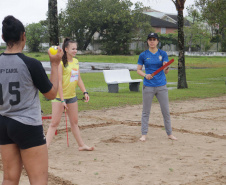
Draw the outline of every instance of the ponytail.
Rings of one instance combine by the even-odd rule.
[[[62,59],[64,67],[66,67],[68,65],[67,54],[65,48],[67,48],[70,43],[76,43],[76,44],[78,43],[74,41],[69,38],[65,38],[64,42],[63,43],[62,48],[64,53]]]

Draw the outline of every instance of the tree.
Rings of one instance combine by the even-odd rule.
[[[45,31],[46,31],[45,27],[40,24],[42,23],[33,23],[26,26],[26,37],[27,39],[26,44],[28,45],[29,51],[34,52],[39,52],[40,46],[41,41],[42,43],[44,36],[45,38]]]
[[[108,54],[129,54],[129,44],[131,43],[132,39],[133,17],[131,13],[131,9],[132,3],[129,1],[110,0],[112,1],[105,4],[106,6],[106,11],[110,13],[109,15],[105,17],[105,28],[101,34],[102,38],[102,49]]]
[[[48,20],[49,36],[49,44],[52,45],[59,45],[59,40],[58,35],[59,37],[58,26],[58,17],[57,4],[57,0],[48,0]]]
[[[196,5],[200,10],[202,14],[202,18],[207,21],[209,25],[210,25],[215,29],[215,33],[218,35],[219,33],[222,37],[222,51],[226,51],[226,39],[225,35],[226,25],[226,1],[224,0],[196,0]]]
[[[199,48],[201,50],[199,51],[204,50],[204,51],[210,47],[211,30],[208,24],[202,22],[201,16],[197,9],[195,9],[194,5],[192,5],[187,8],[188,12],[188,17],[185,18],[190,21],[190,26],[184,28],[185,38],[185,47],[186,45],[189,49],[189,52],[191,52],[192,48],[196,48],[195,49]]]
[[[139,25],[146,24],[146,21],[137,24],[136,18],[141,11],[137,9],[139,9],[139,5],[137,5],[134,11],[130,10],[133,4],[128,0],[70,0],[65,11],[61,12],[59,17],[60,25],[61,30],[60,31],[63,36],[68,36],[74,39],[78,42],[78,50],[86,50],[87,47],[92,40],[94,33],[99,33],[99,40],[102,45],[102,49],[108,54],[129,54],[129,44],[134,35],[134,32]],[[147,30],[148,27],[150,31],[150,23],[149,26],[143,26],[143,30]]]
[[[70,0],[67,5],[66,10],[61,12],[59,17],[60,25],[60,33],[65,37],[70,37],[78,42],[78,49],[81,50],[86,50],[86,49],[92,38],[95,32],[101,32],[104,28],[104,22],[105,24],[103,17],[107,16],[106,10],[105,10],[101,1],[97,0],[83,0],[85,1],[77,0]]]
[[[114,0],[113,5],[114,3],[114,6],[109,4],[108,7],[112,7],[109,11],[113,13],[113,18],[112,16],[108,16],[106,29],[104,31],[102,35],[103,36],[102,45],[103,43],[103,48],[107,53],[108,54],[130,54],[129,47],[130,43],[134,40],[146,40],[146,35],[152,31],[153,29],[151,28],[150,21],[150,16],[143,14],[143,9],[146,7],[143,7],[142,3],[135,3],[135,7],[134,10],[130,10],[133,4],[128,0],[118,1],[120,0]],[[112,0],[109,2],[112,3]]]
[[[178,46],[179,50],[178,67],[178,81],[177,88],[180,89],[188,88],[187,82],[186,79],[185,65],[184,42],[184,33],[183,29],[184,25],[184,19],[183,15],[184,5],[186,0],[172,0],[172,1],[175,5],[178,12]]]
[[[160,49],[165,45],[172,45],[170,44],[177,45],[178,43],[178,33],[170,33],[168,34],[159,34],[159,38],[160,42],[161,43],[159,47]]]
[[[136,54],[140,54],[143,50],[139,45],[140,42],[146,41],[147,37],[147,36],[150,32],[154,32],[154,30],[151,26],[151,18],[150,16],[143,13],[144,11],[145,10],[151,8],[149,7],[143,7],[143,4],[139,2],[134,4],[134,8],[131,12],[132,20],[133,18],[132,24],[133,22],[132,26],[131,31],[130,29],[132,36],[132,41],[135,41],[136,43],[136,49],[134,50]]]
[[[42,20],[39,22],[44,29],[44,33],[43,33],[41,41],[43,43],[49,43],[49,37],[48,22],[48,17],[46,20]]]
[[[191,6],[187,8],[188,12],[188,17],[192,19],[190,23],[191,23],[191,26],[187,28],[185,28],[185,33],[187,34],[185,34],[188,41],[189,51],[190,52],[191,52],[191,48],[196,44],[193,39],[195,34],[196,34],[199,29],[198,27],[197,20],[200,16],[198,12],[194,7],[194,5]]]

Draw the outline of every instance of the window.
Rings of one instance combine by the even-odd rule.
[[[166,32],[166,28],[161,28],[161,34],[165,34]]]

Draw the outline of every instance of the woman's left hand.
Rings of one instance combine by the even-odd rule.
[[[85,102],[89,102],[89,98],[90,99],[88,94],[87,93],[83,96],[85,96]]]

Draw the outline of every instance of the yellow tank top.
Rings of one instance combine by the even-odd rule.
[[[64,99],[68,99],[72,98],[76,96],[76,87],[78,82],[79,70],[79,63],[77,59],[73,58],[73,62],[68,62],[68,64],[65,68],[64,66],[62,61],[61,60],[62,70],[62,81],[63,95]],[[57,98],[60,98],[59,93],[58,91]]]

